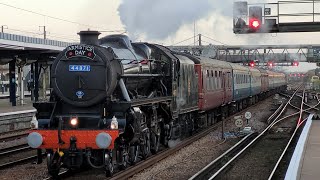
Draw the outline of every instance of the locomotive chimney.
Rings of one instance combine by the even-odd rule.
[[[96,45],[98,45],[99,44],[98,37],[101,33],[97,31],[81,31],[77,34],[80,35],[80,44]]]

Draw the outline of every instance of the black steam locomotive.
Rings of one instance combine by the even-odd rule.
[[[184,106],[186,112],[197,109],[197,96],[196,87],[190,87],[190,80],[194,79],[197,82],[194,76],[190,77],[188,84],[177,84],[179,61],[170,52],[168,48],[158,45],[143,43],[131,43],[126,35],[111,35],[98,39],[99,31],[81,31],[80,36],[81,43],[77,45],[71,45],[58,55],[52,66],[51,74],[51,80],[53,91],[49,102],[40,102],[33,104],[37,111],[38,128],[33,130],[28,137],[28,142],[31,147],[46,149],[49,173],[53,176],[57,175],[61,166],[71,169],[78,168],[85,163],[97,168],[105,168],[107,175],[112,175],[114,163],[120,168],[125,168],[128,162],[134,164],[139,156],[145,158],[151,153],[158,152],[160,143],[167,145],[173,135],[180,136],[181,132],[173,133],[173,117],[178,117],[179,106]],[[185,126],[186,131],[191,132],[194,125],[185,123],[178,126]],[[191,75],[195,75],[193,68],[185,68],[186,74],[189,70]],[[177,86],[184,86],[189,88],[181,89],[177,93]],[[187,107],[181,101],[191,102]]]
[[[97,39],[100,33],[96,31],[80,31],[80,44],[69,46],[59,54],[53,63],[51,71],[51,85],[53,89],[49,102],[38,102],[33,104],[37,111],[37,123],[33,124],[34,128],[28,136],[28,143],[31,147],[39,149],[46,149],[48,170],[52,176],[57,176],[61,167],[76,169],[88,165],[95,168],[104,168],[107,176],[113,175],[114,165],[123,170],[129,163],[134,164],[140,156],[143,159],[159,150],[160,143],[165,146],[171,145],[171,141],[191,135],[195,130],[203,128],[216,122],[218,118],[222,118],[241,109],[276,90],[283,89],[286,83],[284,74],[279,73],[263,72],[253,68],[249,68],[211,59],[201,58],[178,52],[174,52],[163,46],[149,43],[133,43],[124,35],[112,35]]]

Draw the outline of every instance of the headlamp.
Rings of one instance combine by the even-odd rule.
[[[75,118],[71,118],[70,123],[72,126],[77,126],[78,124],[78,119],[74,117]]]

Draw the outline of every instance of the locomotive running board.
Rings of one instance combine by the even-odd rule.
[[[172,96],[165,96],[167,97],[162,97],[150,98],[138,99],[134,99],[130,102],[129,103],[131,103],[133,107],[134,106],[138,106],[150,104],[163,102],[170,101],[172,100]],[[127,103],[129,102],[125,102]]]
[[[132,106],[139,106],[149,104],[164,102],[173,100],[172,99],[172,96],[167,96],[165,97],[149,98],[142,99],[132,100]]]
[[[142,77],[140,78],[149,77],[162,77],[160,76],[166,77],[162,74],[123,74],[125,75],[120,76],[125,78],[128,77],[135,77],[137,78]]]

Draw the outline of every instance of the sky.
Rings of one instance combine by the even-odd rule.
[[[252,34],[235,35],[232,30],[233,22],[233,0],[163,0],[159,1],[143,0],[54,0],[0,0],[0,26],[5,25],[4,32],[26,35],[36,37],[42,37],[43,27],[41,26],[46,26],[47,34],[47,38],[72,42],[80,40],[77,34],[80,30],[95,30],[106,31],[115,30],[121,33],[126,32],[133,41],[145,41],[167,45],[192,45],[194,40],[193,36],[200,33],[209,38],[203,38],[203,44],[211,43],[221,45],[221,43],[229,45],[258,44],[278,45],[279,44],[319,44],[320,32],[306,33]],[[281,7],[284,13],[301,12],[310,11],[310,6],[299,5],[299,7],[293,6]],[[299,70],[303,71],[315,67],[314,65],[302,63]],[[249,0],[248,3],[261,2],[278,2],[274,0]],[[301,19],[283,18],[282,21],[292,21]],[[16,8],[22,8],[39,14],[22,11]],[[112,34],[110,32],[102,32],[102,35]],[[320,9],[320,2],[315,9]],[[276,7],[271,7],[274,14]],[[69,21],[58,20],[50,17],[62,19]],[[315,19],[320,21],[320,16]],[[186,39],[190,40],[179,43]],[[15,6],[14,8],[5,5]]]

